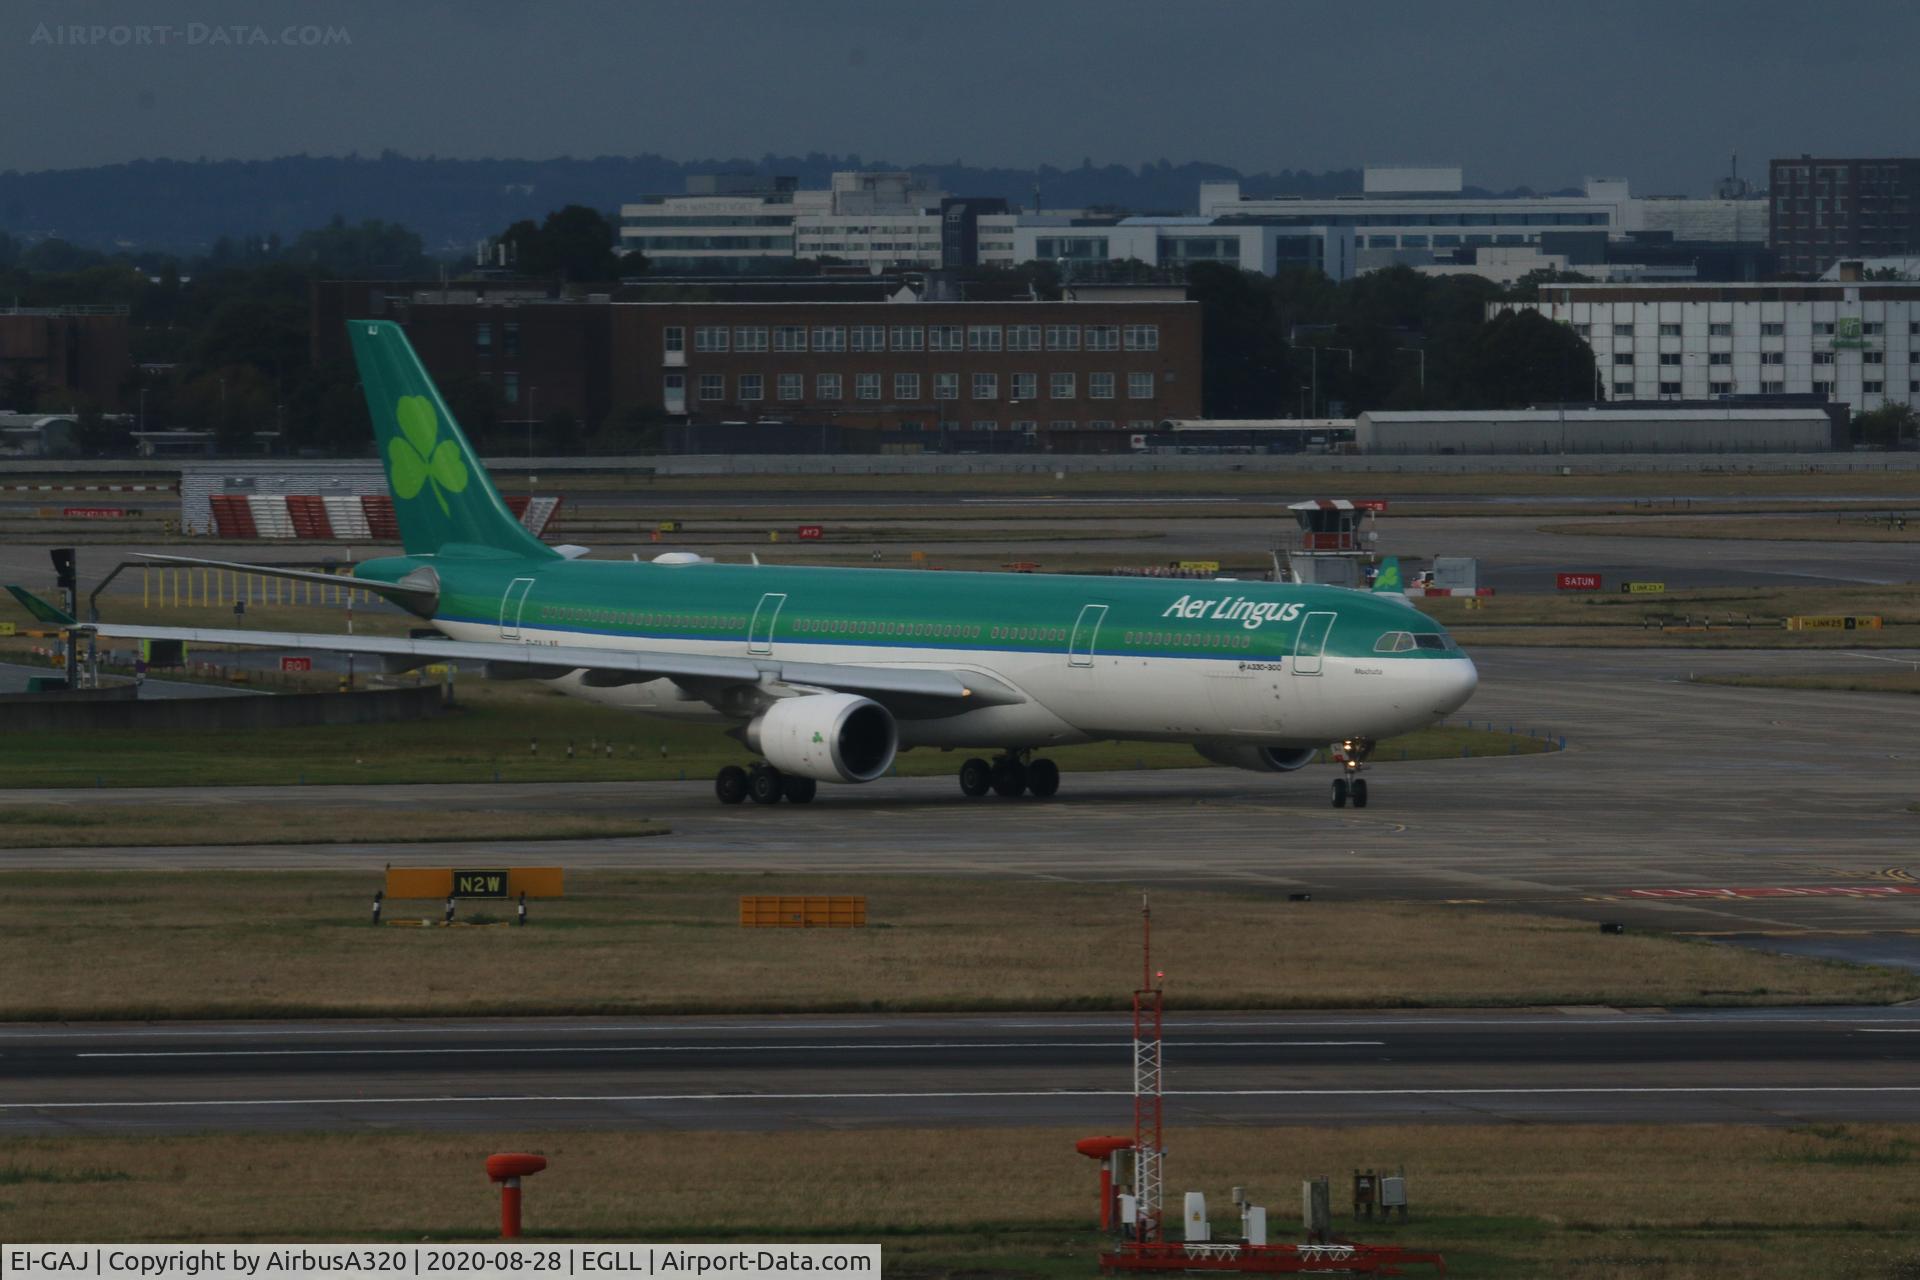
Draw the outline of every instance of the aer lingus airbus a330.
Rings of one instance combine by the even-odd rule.
[[[1477,684],[1475,667],[1440,626],[1411,608],[1398,590],[1365,592],[1313,585],[722,564],[682,554],[644,562],[571,558],[537,540],[508,511],[400,328],[386,321],[348,322],[406,554],[359,563],[353,581],[427,621],[439,636],[398,638],[96,624],[99,634],[381,655],[390,666],[441,660],[483,664],[490,675],[544,678],[566,692],[645,714],[723,724],[759,761],[720,770],[715,789],[722,802],[810,802],[818,782],[867,783],[886,775],[898,751],[919,748],[971,750],[957,771],[964,795],[1053,796],[1061,781],[1047,748],[1099,740],[1186,741],[1207,759],[1261,773],[1299,770],[1327,745],[1341,744],[1349,765],[1333,783],[1333,804],[1367,803],[1357,766],[1378,739],[1429,725],[1463,705]],[[304,571],[241,567],[298,578]]]

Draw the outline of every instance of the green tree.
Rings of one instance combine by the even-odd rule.
[[[42,387],[36,371],[27,363],[18,363],[7,371],[4,380],[0,380],[0,407],[13,412],[26,413],[34,412],[38,408]]]
[[[558,274],[571,281],[593,281],[613,279],[623,267],[615,252],[617,236],[613,223],[598,211],[583,205],[569,205],[548,214],[538,227],[530,220],[516,221],[500,234],[499,240],[508,246],[510,261],[520,273],[530,275]]]
[[[1473,408],[1491,409],[1518,408],[1539,403],[1590,399],[1595,383],[1593,350],[1567,325],[1555,322],[1530,309],[1499,313],[1483,325],[1466,352],[1467,382],[1460,390]]]
[[[1200,304],[1202,321],[1202,398],[1206,415],[1213,418],[1274,418],[1287,414],[1295,387],[1288,376],[1287,350],[1271,291],[1259,275],[1214,263],[1197,263],[1189,270],[1188,295]]]
[[[400,224],[371,219],[351,226],[338,214],[325,227],[300,233],[287,255],[290,262],[345,277],[401,278],[425,274],[431,266],[418,235]]]
[[[1880,408],[1856,414],[1852,421],[1854,439],[1858,442],[1883,448],[1897,448],[1904,444],[1915,440],[1920,433],[1920,419],[1912,408],[1903,404],[1887,404]]]

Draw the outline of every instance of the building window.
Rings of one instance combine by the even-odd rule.
[[[1128,397],[1135,399],[1152,399],[1154,390],[1152,372],[1129,372],[1128,377]]]
[[[921,326],[896,326],[891,326],[891,348],[896,351],[921,351],[924,347],[924,332]]]
[[[1591,325],[1584,323],[1575,323],[1573,327],[1577,335],[1584,339],[1591,337]]]
[[[1710,382],[1710,394],[1718,396],[1733,394],[1733,384],[1729,382]]]
[[[1096,419],[1088,422],[1087,427],[1091,430],[1114,430],[1114,422],[1111,420],[1106,420]]]
[[[1662,337],[1680,337],[1682,333],[1682,326],[1677,323],[1663,323],[1658,326],[1658,334]]]
[[[963,331],[960,325],[935,325],[929,327],[929,350],[938,352],[959,351],[964,349],[962,343]]]
[[[798,352],[807,350],[806,331],[804,326],[790,326],[774,326],[773,333],[773,347],[776,352]]]
[[[702,326],[695,329],[695,350],[702,352],[726,352],[729,348],[729,330],[724,326]]]
[[[885,350],[886,326],[874,325],[856,325],[850,329],[850,350],[858,352],[875,352]]]
[[[1056,372],[1050,374],[1049,395],[1051,399],[1074,399],[1076,394],[1076,374],[1069,372]]]
[[[1021,324],[1008,326],[1006,330],[1006,349],[1010,351],[1035,351],[1040,349],[1041,329],[1038,325]]]
[[[1715,352],[1709,354],[1709,364],[1718,366],[1731,364],[1731,353],[1727,352]]]
[[[813,350],[818,351],[839,352],[846,350],[846,329],[841,326],[815,326],[812,331]]]
[[[1835,322],[1815,322],[1811,328],[1815,336],[1832,336],[1835,332]]]
[[[1037,373],[1013,373],[1011,377],[1011,398],[1018,401],[1030,401],[1038,398],[1037,383]]]
[[[1079,350],[1079,325],[1049,325],[1045,328],[1047,349],[1056,351],[1063,350]]]
[[[1884,390],[1884,382],[1877,380],[1868,380],[1863,382],[1863,394],[1881,394]]]
[[[1095,372],[1088,375],[1089,396],[1093,399],[1112,399],[1115,395],[1115,375],[1110,372],[1103,373]]]
[[[1125,348],[1131,351],[1155,351],[1159,349],[1159,332],[1157,324],[1130,324],[1124,328]]]
[[[1682,363],[1682,357],[1680,353],[1662,353],[1659,357],[1659,363],[1663,366],[1680,366]]]
[[[994,400],[998,398],[998,374],[975,372],[972,376],[971,392],[973,400]]]
[[[1048,425],[1050,431],[1070,431],[1075,429],[1078,425],[1076,420],[1050,420]]]
[[[475,329],[475,346],[476,352],[483,356],[491,354],[492,344],[492,326],[488,323],[478,323]]]
[[[1763,322],[1760,327],[1761,335],[1775,337],[1784,336],[1784,322]]]
[[[664,351],[668,353],[683,353],[685,349],[685,330],[683,326],[668,326],[663,329],[663,341]]]
[[[934,378],[934,399],[939,400],[959,400],[959,373],[935,373]]]
[[[1011,424],[1011,430],[1018,433],[1031,434],[1037,432],[1039,424],[1037,420],[1014,420]]]
[[[804,396],[804,374],[796,373],[782,373],[777,376],[777,393],[780,401],[801,401]]]
[[[1730,337],[1732,333],[1732,323],[1710,323],[1709,328],[1709,337]]]
[[[1629,399],[1633,397],[1634,391],[1634,384],[1630,381],[1615,381],[1613,385],[1613,398]]]
[[[1616,366],[1632,366],[1634,363],[1634,356],[1629,352],[1614,353],[1613,362]]]
[[[520,356],[520,329],[517,321],[508,321],[503,323],[503,353],[506,357],[513,358]]]
[[[838,401],[842,399],[842,376],[837,373],[823,373],[816,376],[816,399],[824,401]]]
[[[1681,384],[1678,382],[1661,382],[1659,385],[1659,394],[1664,396],[1668,395],[1677,396],[1681,393]]]
[[[519,401],[519,375],[517,371],[509,371],[504,375],[502,393],[505,403],[509,405],[517,405]]]
[[[1885,325],[1881,322],[1864,322],[1862,326],[1863,334],[1870,336],[1876,336],[1884,334]]]
[[[894,400],[899,401],[917,401],[920,397],[920,375],[916,373],[895,373],[894,378]]]
[[[1634,336],[1635,325],[1631,323],[1614,323],[1612,327],[1612,335],[1616,338],[1626,337],[1630,338]]]
[[[974,420],[971,425],[973,430],[979,432],[998,432],[1000,423],[996,420]]]
[[[1815,380],[1812,384],[1812,393],[1824,397],[1831,398],[1834,385],[1832,381],[1825,381]]]
[[[1761,353],[1760,360],[1761,365],[1784,365],[1784,352],[1775,351]]]
[[[1830,351],[1812,353],[1812,363],[1816,365],[1831,365],[1835,363],[1835,354]]]
[[[969,349],[979,351],[1001,351],[1001,328],[996,325],[973,325],[967,327],[967,343]]]
[[[718,374],[701,374],[699,382],[699,398],[703,401],[719,401],[725,398],[725,376]]]
[[[1870,350],[1862,353],[1863,363],[1869,365],[1878,365],[1884,363],[1884,352],[1880,351]]]
[[[735,329],[734,337],[737,350],[741,352],[766,352],[768,348],[768,329],[764,326],[740,326]]]
[[[738,386],[739,398],[740,402],[759,401],[764,400],[764,376],[757,374],[744,374],[739,377]],[[782,375],[782,398],[784,398],[785,382],[786,375]]]
[[[663,375],[663,405],[671,412],[684,412],[686,377],[685,373],[674,372]]]
[[[855,374],[855,399],[876,401],[882,398],[882,375],[877,372]]]
[[[1111,351],[1119,349],[1119,327],[1112,325],[1090,325],[1085,327],[1085,348],[1090,351]]]

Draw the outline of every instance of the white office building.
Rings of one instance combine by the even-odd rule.
[[[908,172],[835,172],[828,190],[801,190],[795,179],[716,175],[689,178],[685,195],[654,197],[621,207],[620,249],[644,253],[656,271],[671,274],[735,274],[771,270],[795,259],[829,257],[874,269],[897,267],[939,268],[942,264],[942,193]]]
[[[1217,263],[1270,275],[1287,266],[1318,270],[1338,281],[1354,275],[1355,238],[1351,228],[1280,226],[1252,223],[1225,224],[1211,217],[1131,217],[1105,222],[1042,215],[1019,217],[1011,229],[1013,247],[1009,263],[1033,260],[1056,262],[1066,279],[1096,264],[1134,260],[1156,267],[1183,268],[1199,262]]]
[[[1920,285],[1855,283],[1811,284],[1554,284],[1541,287],[1537,301],[1489,303],[1489,315],[1527,308],[1569,325],[1594,349],[1599,396],[1612,400],[1692,400],[1747,394],[1811,394],[1846,403],[1854,413],[1893,404],[1920,406]]]

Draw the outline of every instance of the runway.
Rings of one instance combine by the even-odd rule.
[[[0,1134],[149,1133],[214,1130],[607,1128],[764,1130],[897,1125],[1084,1123],[1093,1132],[1131,1123],[1130,1021],[1111,1015],[426,1021],[0,1028]],[[1178,1015],[1167,1019],[1168,1118],[1176,1125],[1271,1123],[1352,1124],[1416,1122],[1610,1123],[1677,1121],[1788,1124],[1841,1120],[1920,1121],[1920,1009],[1667,1012],[1593,1010],[1363,1015]]]

